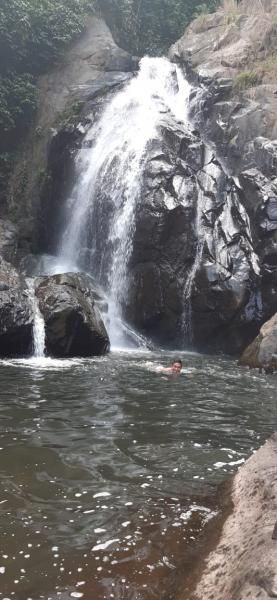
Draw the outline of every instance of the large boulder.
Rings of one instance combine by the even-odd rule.
[[[254,453],[240,469],[227,489],[227,494],[221,493],[223,500],[223,508],[220,512],[220,522],[215,518],[212,532],[211,527],[206,530],[208,538],[207,543],[202,538],[202,549],[207,548],[209,554],[201,555],[201,564],[199,564],[199,553],[195,552],[195,564],[191,566],[183,587],[187,588],[186,583],[196,583],[192,593],[178,595],[178,599],[189,597],[192,600],[269,600],[277,597],[276,583],[277,579],[277,525],[276,521],[277,501],[276,461],[277,455],[277,437],[276,432],[258,451]]]
[[[16,269],[0,257],[0,357],[22,357],[30,354],[32,350],[32,333],[33,317],[26,282]]]
[[[46,336],[46,352],[52,356],[59,357],[73,357],[77,356],[86,357],[106,354],[109,349],[109,338],[96,303],[100,298],[91,278],[83,274],[69,273],[66,274],[37,278],[36,295],[39,301],[40,312],[44,316]]]
[[[259,334],[249,346],[244,351],[239,361],[242,366],[248,366],[252,368],[263,368],[267,371],[277,371],[277,312],[273,317],[262,326]]]

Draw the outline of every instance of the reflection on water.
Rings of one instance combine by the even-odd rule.
[[[185,556],[186,549],[216,510],[213,499],[215,485],[235,469],[276,428],[276,379],[241,369],[230,359],[184,354],[184,373],[179,377],[157,373],[157,366],[173,360],[170,354],[117,353],[103,359],[60,361],[43,358],[32,361],[1,361],[0,366],[1,389],[0,398],[1,429],[0,436],[0,516],[1,538],[0,565],[0,598],[24,600],[85,598],[83,600],[169,598],[172,575]]]

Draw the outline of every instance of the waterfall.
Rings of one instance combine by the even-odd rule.
[[[85,137],[82,148],[76,158],[77,181],[66,207],[66,225],[59,252],[59,258],[65,263],[89,271],[105,289],[109,300],[109,322],[108,327],[112,345],[122,344],[121,308],[128,293],[128,263],[131,255],[136,211],[141,200],[144,168],[146,163],[148,143],[159,135],[159,128],[165,113],[170,112],[177,121],[187,124],[187,107],[190,87],[178,67],[164,58],[152,58],[146,57],[141,60],[139,72],[124,88],[114,95],[97,123],[93,123]]]
[[[35,289],[34,280],[30,279],[27,279],[27,282],[29,294],[29,298],[31,303],[33,314],[33,356],[37,358],[45,356],[45,323],[39,307],[39,303],[35,293]]]

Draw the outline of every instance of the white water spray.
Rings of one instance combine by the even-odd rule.
[[[30,279],[27,279],[28,288],[29,292],[29,298],[31,303],[33,314],[33,356],[36,358],[40,358],[45,356],[45,323],[39,307],[39,303],[35,293],[35,289],[34,280]]]
[[[58,256],[65,262],[82,266],[82,256],[89,247],[90,264],[85,267],[106,287],[109,300],[109,332],[112,345],[122,345],[122,329],[120,332],[121,306],[128,293],[128,280],[127,275],[128,263],[132,250],[133,236],[135,224],[135,214],[141,200],[144,169],[147,157],[147,147],[149,142],[159,136],[159,128],[166,113],[171,113],[177,121],[187,124],[187,109],[190,86],[177,67],[164,58],[154,58],[144,57],[141,62],[139,73],[118,93],[112,99],[97,124],[92,125],[84,141],[84,148],[80,150],[77,159],[78,179],[67,207],[67,225]]]

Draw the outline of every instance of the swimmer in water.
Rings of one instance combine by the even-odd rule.
[[[175,374],[180,374],[182,369],[182,361],[178,359],[179,360],[175,360],[172,364],[171,367],[163,368],[162,367],[161,371],[164,372]]]

